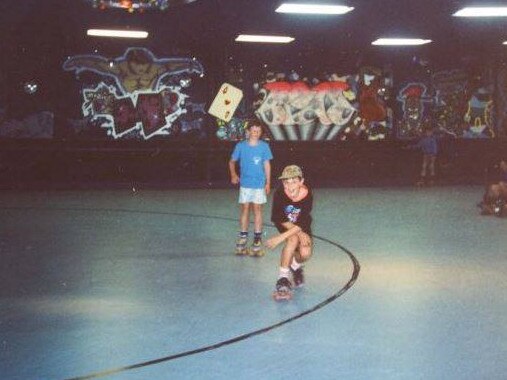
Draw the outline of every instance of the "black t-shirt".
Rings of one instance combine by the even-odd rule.
[[[306,197],[297,202],[292,201],[285,193],[283,186],[277,189],[274,194],[271,219],[281,234],[287,230],[281,223],[290,222],[298,226],[306,233],[310,235],[312,234],[311,227],[312,220],[311,213],[313,202],[313,195],[310,187],[305,185],[308,189],[308,193]]]

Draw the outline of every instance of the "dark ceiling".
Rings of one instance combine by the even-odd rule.
[[[466,5],[484,5],[485,1],[477,2],[450,0],[350,0],[338,3],[355,7],[351,13],[341,16],[308,16],[281,14],[273,12],[282,1],[256,0],[200,0],[163,11],[153,11],[128,13],[124,10],[100,10],[92,8],[88,0],[22,0],[18,1],[3,1],[1,19],[2,41],[12,51],[29,48],[39,52],[71,54],[89,52],[91,48],[122,50],[124,46],[133,44],[147,46],[161,52],[181,50],[196,54],[209,55],[231,49],[243,50],[272,48],[247,46],[234,43],[235,36],[239,33],[270,33],[294,36],[297,40],[289,46],[277,46],[277,50],[315,50],[324,49],[330,53],[336,52],[365,51],[381,49],[370,45],[371,41],[381,36],[400,36],[428,38],[434,41],[428,48],[437,51],[459,48],[468,51],[500,50],[502,41],[507,40],[507,19],[466,19],[453,17],[452,13]],[[86,29],[91,27],[144,29],[151,33],[147,41],[120,41],[86,37]]]
[[[30,77],[54,78],[61,74],[63,61],[70,55],[96,53],[111,57],[122,55],[128,46],[148,47],[158,56],[195,56],[203,63],[208,72],[218,73],[227,71],[228,66],[240,65],[277,68],[318,67],[341,67],[345,70],[364,64],[384,64],[419,57],[442,66],[459,64],[460,58],[479,62],[503,60],[507,46],[501,45],[507,38],[507,18],[479,19],[456,18],[451,15],[463,6],[482,5],[501,5],[501,3],[472,2],[461,0],[345,0],[338,3],[355,7],[351,13],[341,16],[305,16],[274,13],[281,1],[257,0],[200,0],[166,10],[128,13],[124,10],[101,10],[93,8],[87,0],[28,0],[10,1],[2,0],[0,6],[0,28],[3,57],[1,63],[0,80],[16,84]],[[103,28],[142,29],[151,33],[147,40],[109,39],[85,36],[87,28]],[[235,43],[234,38],[240,33],[284,34],[295,37],[295,42],[282,46]],[[432,39],[433,43],[419,47],[391,48],[372,46],[371,42],[377,37],[415,37]]]

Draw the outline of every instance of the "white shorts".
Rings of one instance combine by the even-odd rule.
[[[260,189],[256,189],[240,187],[239,198],[239,199],[238,203],[242,204],[247,203],[261,204],[265,204],[267,201],[265,190],[264,188]]]

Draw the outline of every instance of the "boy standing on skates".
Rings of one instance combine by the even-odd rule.
[[[292,286],[288,276],[292,275],[294,286],[299,287],[304,284],[304,277],[302,263],[308,260],[312,254],[312,236],[311,225],[312,221],[311,212],[313,204],[313,197],[311,189],[305,184],[301,168],[295,165],[285,167],[280,177],[283,187],[276,190],[273,200],[272,211],[272,221],[280,233],[266,241],[266,246],[271,249],[285,241],[281,254],[279,276],[276,286],[276,290],[273,295],[276,300],[290,299],[292,295]]]
[[[235,146],[229,162],[229,168],[232,185],[240,184],[239,200],[240,208],[240,230],[236,244],[236,255],[244,255],[248,253],[252,256],[263,256],[262,243],[262,227],[263,223],[262,212],[262,205],[266,203],[271,187],[271,166],[270,161],[273,157],[269,145],[264,141],[260,140],[262,133],[262,128],[260,123],[256,121],[250,121],[247,126],[248,134],[248,139],[240,142]],[[254,215],[254,237],[250,252],[247,251],[249,216],[249,212],[252,208]],[[236,162],[239,161],[240,169],[240,176],[236,171]]]
[[[414,149],[418,148],[422,151],[423,155],[422,165],[419,182],[417,182],[417,186],[422,186],[427,184],[431,186],[434,184],[435,174],[435,162],[437,157],[438,151],[438,146],[437,139],[431,126],[426,126],[423,131],[424,135],[415,145],[409,146],[409,148]],[[427,177],[427,171],[429,171],[429,180]]]

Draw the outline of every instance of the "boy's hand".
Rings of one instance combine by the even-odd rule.
[[[265,188],[266,195],[269,195],[271,188],[270,183],[266,183]]]
[[[237,185],[239,183],[240,179],[238,175],[236,174],[232,174],[231,177],[231,182],[233,185]]]

